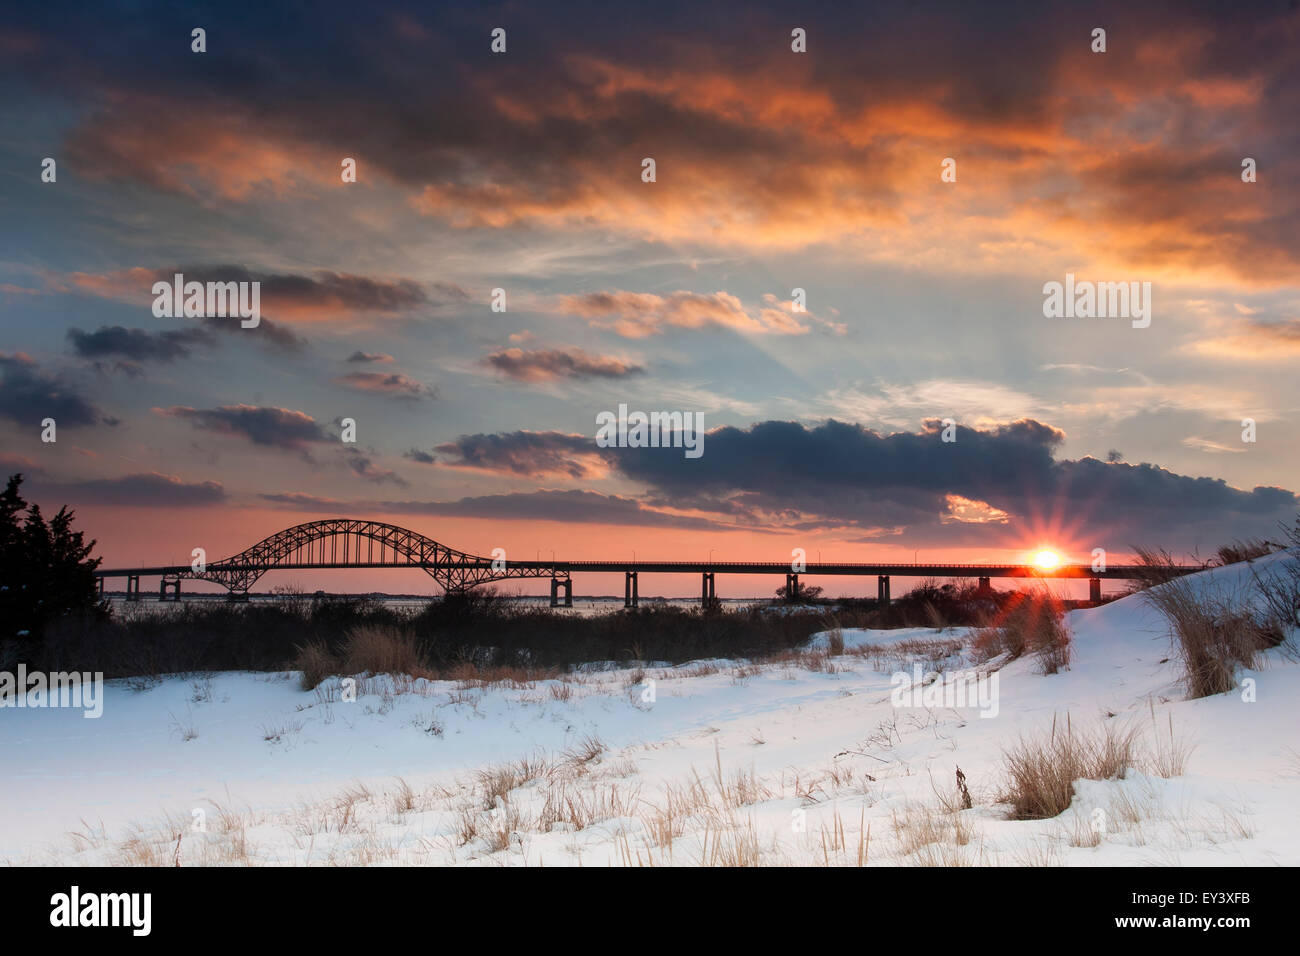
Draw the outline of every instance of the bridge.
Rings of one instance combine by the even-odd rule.
[[[250,588],[266,573],[273,570],[324,569],[420,568],[434,578],[446,593],[462,593],[482,584],[513,579],[550,578],[551,606],[572,606],[572,575],[576,572],[622,572],[625,576],[625,607],[639,605],[638,580],[640,573],[701,574],[701,602],[714,602],[716,574],[785,574],[787,596],[798,596],[800,575],[876,576],[878,601],[890,602],[890,576],[976,578],[981,589],[991,589],[991,578],[1088,578],[1091,601],[1101,600],[1101,579],[1137,579],[1147,570],[1137,565],[1113,565],[1097,571],[1090,565],[1061,565],[1050,570],[1027,564],[993,565],[968,564],[687,561],[518,561],[483,557],[452,549],[414,531],[376,521],[338,518],[308,522],[277,532],[237,554],[213,563],[95,570],[101,595],[107,579],[126,578],[128,601],[140,600],[140,577],[160,577],[159,600],[180,600],[181,580],[207,581],[225,587],[232,599],[245,599]],[[1203,570],[1202,566],[1179,566],[1160,570],[1177,575]]]

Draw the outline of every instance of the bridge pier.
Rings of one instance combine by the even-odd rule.
[[[126,601],[136,602],[140,600],[140,579],[138,575],[127,575]]]
[[[716,602],[715,581],[715,572],[703,572],[702,577],[702,605],[707,607]]]
[[[977,593],[982,596],[988,596],[992,595],[993,591],[991,584],[991,578],[986,576],[981,576],[978,578]]]
[[[786,573],[786,582],[785,599],[787,603],[795,603],[798,599],[800,589],[799,584],[798,574],[794,573]]]
[[[101,576],[97,578],[98,597],[102,599],[104,597],[105,585],[105,578]]]
[[[890,602],[890,577],[887,575],[878,575],[878,605],[887,606]]]
[[[638,572],[634,571],[629,571],[625,573],[625,608],[635,608],[639,606],[638,582]]]
[[[1089,583],[1090,585],[1090,601],[1094,603],[1100,603],[1102,599],[1101,586],[1101,579],[1097,578],[1091,578]]]
[[[551,582],[551,594],[550,607],[560,607],[559,594],[560,590],[564,590],[564,607],[572,607],[572,583],[570,578],[563,579],[552,577]]]
[[[171,590],[173,595],[170,599],[174,602],[180,602],[181,598],[181,583],[179,578],[170,581],[165,577],[160,580],[159,602],[164,602],[168,600],[168,591]]]

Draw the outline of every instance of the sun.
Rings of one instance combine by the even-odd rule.
[[[1062,558],[1057,552],[1049,549],[1044,549],[1037,552],[1033,557],[1034,564],[1039,568],[1045,570],[1052,570],[1056,568],[1061,564]]]

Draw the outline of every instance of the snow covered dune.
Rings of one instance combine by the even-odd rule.
[[[0,755],[8,772],[0,801],[0,857],[15,863],[278,864],[352,863],[503,864],[1107,865],[1133,863],[1239,865],[1300,864],[1300,665],[1276,648],[1235,692],[1187,701],[1165,622],[1138,595],[1067,616],[1073,637],[1070,669],[1045,677],[1029,658],[991,662],[979,672],[995,699],[911,696],[898,672],[947,688],[972,672],[962,630],[853,631],[817,637],[807,651],[763,662],[723,661],[589,673],[516,686],[362,677],[352,693],[336,677],[306,693],[291,674],[227,673],[105,687],[103,717],[85,720],[79,710],[11,709],[0,712]],[[1076,781],[1069,810],[1052,819],[1010,820],[1004,754],[1020,741],[1040,741],[1068,726],[1080,733],[1128,732],[1135,740],[1134,764],[1122,779]],[[1198,574],[1198,587],[1247,591],[1251,575],[1282,560],[1275,557]],[[971,798],[966,809],[957,769]]]

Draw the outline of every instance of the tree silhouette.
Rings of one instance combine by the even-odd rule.
[[[32,646],[40,639],[48,623],[57,618],[81,613],[102,611],[103,605],[98,596],[94,572],[102,559],[89,557],[96,541],[85,543],[82,531],[72,529],[74,513],[65,506],[48,522],[37,504],[28,505],[19,492],[23,476],[16,474],[10,477],[0,500],[0,640],[16,639],[20,645]]]
[[[775,592],[777,598],[787,601],[807,601],[812,602],[818,600],[824,591],[821,586],[807,585],[800,583],[797,586],[797,591],[793,596],[789,592],[789,588],[785,585],[778,587]]]

